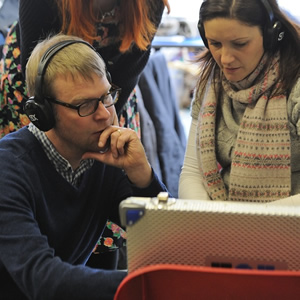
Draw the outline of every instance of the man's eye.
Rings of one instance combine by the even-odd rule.
[[[111,94],[107,94],[109,95],[105,95],[105,97],[103,99],[104,104],[110,103],[112,99]]]
[[[94,107],[95,103],[96,100],[97,102],[96,98],[95,100],[93,100],[86,102],[81,105],[82,108],[86,109],[90,107]]]

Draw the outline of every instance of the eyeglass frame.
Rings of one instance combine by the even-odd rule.
[[[90,99],[83,103],[76,105],[70,104],[54,98],[48,97],[46,97],[46,100],[51,102],[71,109],[77,110],[78,115],[81,117],[85,117],[91,115],[96,112],[100,101],[106,109],[116,104],[119,98],[119,94],[121,93],[122,89],[116,85],[111,83],[111,87],[107,93],[98,98],[92,99]],[[95,101],[96,100],[99,102],[95,105],[94,110],[90,113],[86,115],[81,115],[80,112],[80,107],[85,104],[89,102]],[[104,101],[105,97],[109,96],[110,95],[115,92],[118,93],[113,101],[113,103],[105,106]]]

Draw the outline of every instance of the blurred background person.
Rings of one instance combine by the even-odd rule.
[[[23,106],[27,96],[27,91],[24,79],[24,72],[27,61],[31,52],[38,41],[44,39],[47,35],[62,32],[80,37],[92,44],[102,56],[115,83],[123,89],[116,107],[121,126],[133,128],[140,135],[139,115],[137,109],[137,99],[134,89],[139,77],[149,58],[151,42],[160,23],[165,6],[169,7],[168,0],[51,0],[19,0],[19,20],[11,26],[10,31],[3,50],[4,55],[0,67],[0,71],[2,76],[0,102],[0,137],[27,125],[29,121],[23,111]]]

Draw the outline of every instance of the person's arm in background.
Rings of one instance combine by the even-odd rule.
[[[108,70],[111,74],[113,83],[121,87],[122,91],[118,101],[115,106],[118,113],[122,110],[122,108],[127,101],[130,94],[138,82],[139,77],[148,62],[151,50],[151,44],[146,51],[139,50],[135,45],[132,50],[121,54],[118,50],[114,44],[113,46],[101,48],[99,52],[102,56],[106,62]],[[162,16],[165,8],[162,0],[150,0],[149,3],[153,11],[152,16],[153,16],[152,20],[155,25],[156,29],[157,29],[161,22]],[[112,55],[113,52],[116,55]]]
[[[23,73],[25,72],[25,67],[30,54],[34,47],[40,39],[44,39],[49,33],[58,33],[61,28],[61,22],[59,18],[59,10],[54,0],[20,0],[19,9],[20,42],[21,54],[21,62]],[[139,76],[148,62],[151,49],[151,44],[146,51],[142,51],[134,46],[132,50],[121,54],[118,48],[118,43],[97,50],[103,58],[112,77],[113,82],[123,89],[116,106],[117,113],[121,111],[128,98],[138,81]],[[162,0],[156,1],[150,0],[149,3],[153,11],[152,20],[156,28],[158,28],[165,8]]]
[[[197,157],[196,136],[197,120],[192,118],[188,139],[186,151],[183,165],[182,170],[180,177],[179,184],[179,198],[186,199],[199,199],[208,200],[210,199],[202,183],[202,177],[199,169]]]
[[[115,57],[111,57],[112,53],[119,50],[115,48],[115,44],[113,46],[102,48],[98,50],[100,54],[107,63],[107,68],[111,75],[113,83],[122,88],[122,91],[119,97],[119,99],[115,106],[118,114],[121,112],[123,107],[127,101],[130,94],[138,82],[139,77],[141,73],[145,67],[149,59],[150,53],[150,47],[147,51],[142,51],[134,47],[130,53],[129,52],[121,54],[117,53]]]
[[[19,19],[20,35],[20,39],[21,61],[22,71],[25,77],[25,69],[27,61],[33,49],[37,43],[40,39],[44,39],[49,33],[58,33],[60,29],[60,23],[58,15],[58,9],[54,0],[20,0],[19,5]]]

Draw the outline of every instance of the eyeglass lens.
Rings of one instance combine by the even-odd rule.
[[[94,113],[97,109],[99,105],[99,102],[102,102],[105,108],[106,107],[107,108],[111,106],[115,103],[116,100],[118,95],[118,91],[112,91],[98,99],[94,99],[83,104],[79,107],[79,115],[82,116],[86,116]]]

